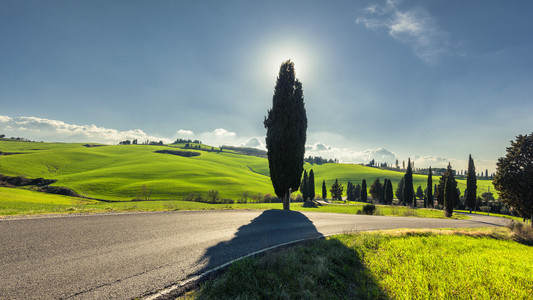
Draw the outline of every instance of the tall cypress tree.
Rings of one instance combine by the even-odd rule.
[[[429,169],[427,183],[427,192],[426,196],[428,207],[432,208],[434,207],[433,194],[432,187],[433,189],[432,176],[432,170],[430,166]]]
[[[347,191],[346,189],[347,199],[349,201],[354,201],[353,194],[354,187],[352,183],[349,181],[347,184]]]
[[[357,184],[354,189],[354,194],[355,200],[360,199],[361,195],[361,185]]]
[[[475,167],[474,162],[470,154],[469,157],[467,176],[467,184],[466,203],[469,208],[471,214],[473,212],[472,211],[475,207],[477,195],[477,183]]]
[[[325,200],[327,199],[327,190],[325,180],[323,180],[322,187],[322,199]]]
[[[393,188],[392,183],[390,179],[385,179],[384,190],[384,203],[390,205],[392,204],[393,196],[394,198],[393,192]]]
[[[382,188],[381,199],[382,203],[387,204],[385,199],[387,196],[387,190],[388,180],[390,179],[385,178],[383,183]]]
[[[310,200],[314,200],[315,196],[315,183],[314,172],[311,168],[309,175],[308,193],[309,195]]]
[[[416,201],[413,201],[414,193],[414,192],[411,163],[409,157],[408,162],[408,164],[406,172],[404,176],[404,180],[403,195],[405,203],[409,204],[416,207]]]
[[[457,183],[454,177],[454,174],[450,164],[449,164],[446,171],[444,175],[445,179],[444,184],[444,201],[445,217],[451,217],[453,214],[453,209],[458,197],[457,190]]]
[[[367,188],[366,179],[363,179],[361,189],[361,201],[363,202],[367,202]]]
[[[268,115],[264,121],[264,125],[267,130],[266,137],[266,145],[271,179],[276,195],[283,200],[284,206],[284,210],[290,210],[290,193],[298,190],[303,170],[307,124],[307,118],[304,103],[303,91],[301,82],[295,76],[294,63],[289,60],[281,64],[279,74],[277,79],[272,102],[272,108],[268,111]]]
[[[300,191],[301,191],[304,202],[308,200],[309,196],[308,191],[309,191],[308,187],[309,183],[308,175],[306,170],[304,170],[304,173],[303,178],[301,184]]]

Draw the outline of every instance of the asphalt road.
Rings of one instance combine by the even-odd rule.
[[[470,220],[456,220],[386,217],[340,214],[287,212],[274,210],[264,211],[239,211],[170,212],[119,214],[7,220],[0,220],[0,299],[55,299],[59,298],[90,299],[128,299],[152,293],[218,266],[239,257],[264,248],[300,239],[347,232],[399,228],[473,227],[505,225],[506,221],[500,218],[475,216]]]

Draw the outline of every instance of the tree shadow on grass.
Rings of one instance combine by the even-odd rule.
[[[278,299],[283,298],[335,299],[341,298],[352,299],[388,299],[386,295],[363,264],[359,253],[336,239],[315,239],[290,247],[277,248],[267,254],[241,260],[231,265],[223,274],[219,274],[203,284],[197,295],[200,299],[223,298]],[[319,238],[323,236],[306,216],[300,212],[275,210],[267,210],[248,224],[240,227],[232,240],[220,243],[208,249],[199,262],[206,263],[200,273],[213,269],[229,261],[266,248],[296,240]]]

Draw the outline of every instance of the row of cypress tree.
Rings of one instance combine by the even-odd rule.
[[[304,171],[304,174],[300,188],[304,201],[313,200],[315,197],[315,184],[314,173],[312,169],[311,169],[308,176],[307,170]]]
[[[409,157],[407,171],[398,184],[395,193],[399,200],[401,205],[408,205],[416,207],[416,196],[424,198],[424,207],[434,208],[434,202],[433,191],[435,191],[435,197],[438,203],[444,207],[445,215],[449,218],[453,213],[453,207],[458,203],[460,193],[457,187],[457,181],[455,180],[454,171],[449,163],[446,171],[441,177],[438,184],[433,189],[432,170],[430,166],[427,181],[427,187],[425,193],[419,187],[415,195],[413,184],[412,170]],[[381,203],[391,205],[394,197],[392,183],[390,179],[385,179],[383,185],[377,177],[368,191],[371,195],[373,199],[378,199]],[[465,190],[467,205],[471,211],[474,209],[476,198],[476,176],[474,163],[470,154],[467,177],[467,190]],[[366,179],[363,179],[361,185],[348,182],[346,192],[348,201],[355,201],[359,200],[365,202],[368,200]],[[314,172],[311,168],[309,175],[305,169],[301,185],[300,190],[305,201],[314,199],[315,195],[315,183]],[[343,185],[336,180],[330,189],[331,197],[334,199],[342,200]],[[325,180],[323,180],[322,187],[322,198],[327,199],[327,190]]]

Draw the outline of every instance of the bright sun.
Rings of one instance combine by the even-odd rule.
[[[294,42],[286,42],[284,43],[280,43],[274,46],[268,47],[264,50],[261,62],[266,74],[270,80],[275,79],[279,73],[279,69],[282,63],[290,59],[295,65],[296,77],[304,83],[310,78],[313,65],[312,52],[309,48],[304,46],[304,44],[298,44]]]

